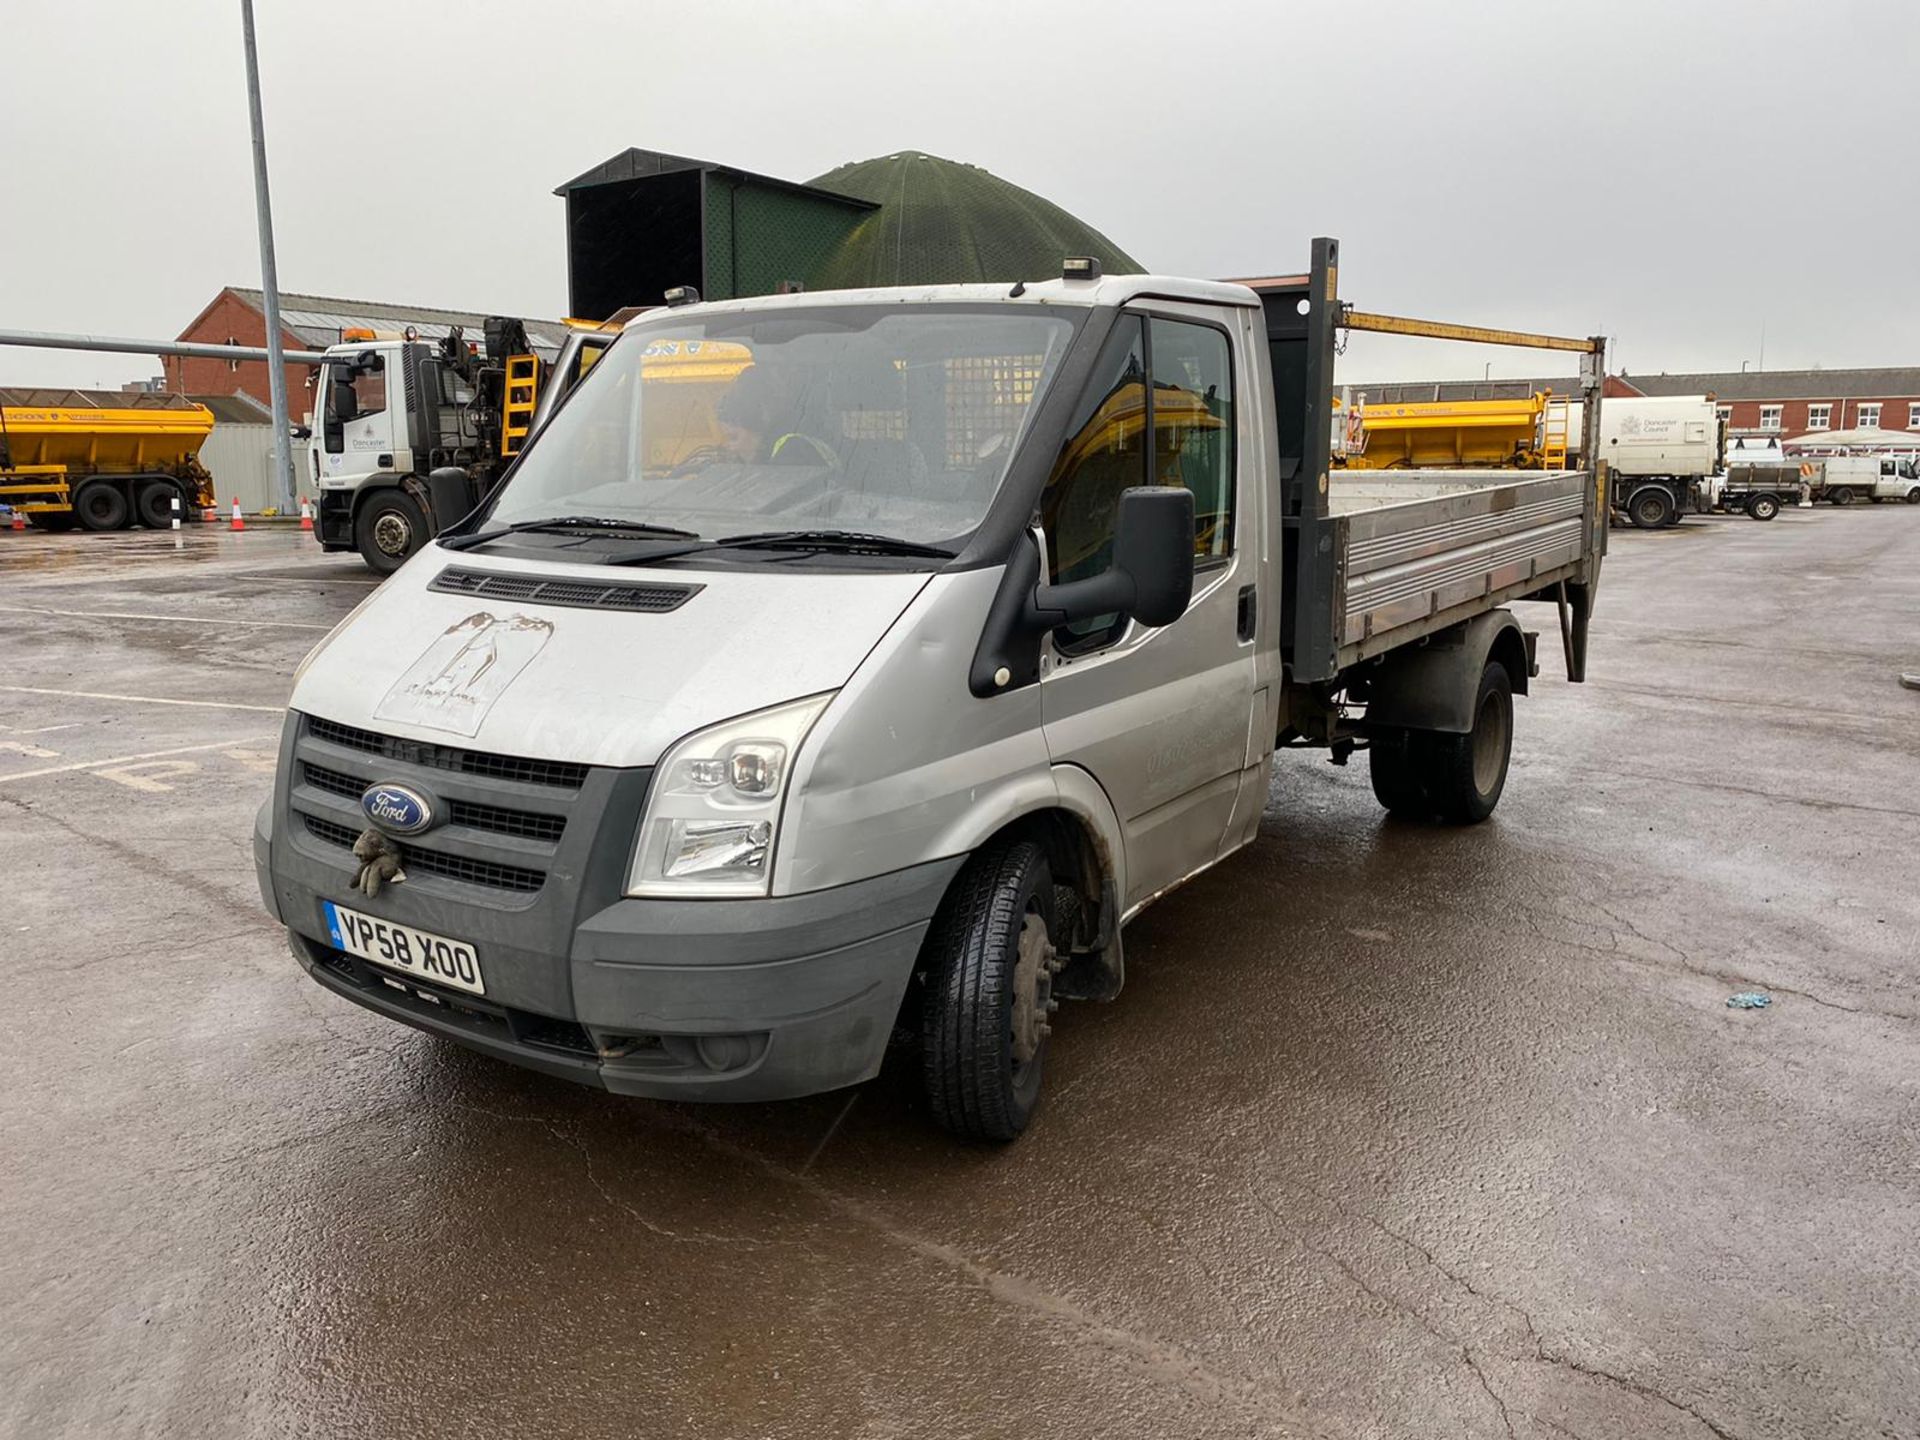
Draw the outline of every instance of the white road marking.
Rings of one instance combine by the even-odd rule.
[[[0,741],[0,751],[9,751],[33,758],[58,758],[60,752],[20,742],[10,741]]]
[[[101,692],[88,692],[49,688],[0,685],[0,692],[46,695],[67,698],[78,698],[201,708],[214,708],[276,714],[283,714],[286,706],[266,706],[237,703],[153,697]]]
[[[104,768],[96,768],[88,773],[146,793],[170,793],[174,787],[165,781],[178,779],[198,773],[201,767],[197,762],[177,759],[162,759]]]
[[[79,728],[79,721],[60,724],[26,729],[0,724],[0,731],[21,735],[34,735],[47,734],[71,728]]]
[[[227,740],[203,744],[81,762],[0,776],[0,783],[89,770],[105,766],[127,765],[134,762],[231,747],[235,742]],[[275,737],[263,735],[244,737],[245,741],[264,742]]]
[[[68,618],[94,618],[159,622],[173,624],[190,624],[260,628],[295,628],[326,631],[332,629],[331,625],[308,622],[269,622],[128,612],[101,612],[77,610],[62,610],[31,606],[17,606],[17,610],[49,616]]]

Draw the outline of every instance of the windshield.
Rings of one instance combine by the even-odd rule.
[[[490,509],[490,526],[582,515],[684,531],[704,540],[779,529],[851,530],[955,548],[978,526],[1005,474],[1023,425],[1067,348],[1075,322],[1037,308],[825,306],[726,313],[632,327],[597,364],[523,457]]]

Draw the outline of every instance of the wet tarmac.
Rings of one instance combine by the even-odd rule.
[[[0,1063],[0,1434],[11,1436],[1185,1436],[1792,1437],[1920,1434],[1920,890],[1920,697],[1896,683],[1920,658],[1920,509],[1873,507],[1615,534],[1585,688],[1559,680],[1552,612],[1532,607],[1545,673],[1519,707],[1515,769],[1496,819],[1468,832],[1386,821],[1356,765],[1285,756],[1258,845],[1164,901],[1128,931],[1129,985],[1116,1003],[1061,1013],[1044,1107],[1024,1140],[1001,1151],[958,1147],[926,1123],[904,1073],[803,1103],[721,1110],[622,1100],[478,1058],[335,1000],[299,973],[256,897],[248,846],[294,664],[371,585],[355,559],[323,557],[295,532],[0,536],[0,825],[7,1030]],[[1731,993],[1770,991],[1769,1009],[1730,1010]]]

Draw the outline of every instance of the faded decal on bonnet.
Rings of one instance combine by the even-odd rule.
[[[554,629],[552,621],[516,614],[503,618],[479,611],[448,627],[394,685],[373,712],[376,719],[403,722],[471,737],[476,735],[488,712],[506,689],[538,655]]]

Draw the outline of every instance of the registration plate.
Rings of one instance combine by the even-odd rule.
[[[371,963],[421,980],[478,995],[486,994],[475,948],[467,943],[361,913],[330,901],[321,901],[323,916],[333,946]]]

